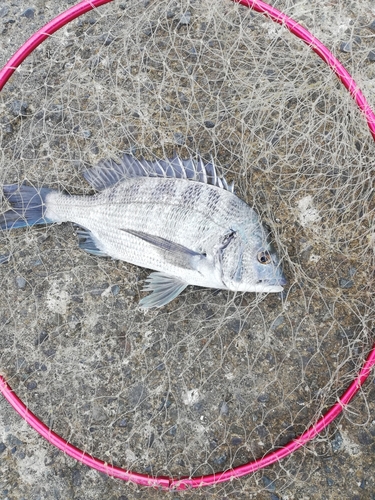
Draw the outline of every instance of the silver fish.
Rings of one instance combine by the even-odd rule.
[[[229,185],[223,177],[219,177],[214,162],[204,163],[201,158],[182,160],[176,155],[173,159],[148,161],[125,154],[120,163],[110,160],[103,160],[96,166],[83,172],[84,177],[98,193],[92,196],[72,196],[44,187],[39,189],[22,183],[2,186],[4,194],[12,208],[0,216],[0,226],[3,230],[39,224],[74,222],[80,227],[78,231],[79,245],[86,252],[99,256],[108,256],[156,271],[150,274],[143,289],[152,293],[140,300],[141,308],[161,307],[175,298],[189,285],[245,292],[280,292],[286,283],[278,258],[268,239],[268,233],[252,208],[234,194],[233,185]]]

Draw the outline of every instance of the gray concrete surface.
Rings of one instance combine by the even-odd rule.
[[[92,193],[80,174],[85,167],[127,149],[145,155],[199,150],[204,155],[214,154],[242,197],[254,203],[277,238],[291,284],[288,294],[258,299],[189,288],[181,298],[159,311],[144,315],[137,308],[142,281],[148,272],[125,264],[92,257],[79,250],[71,224],[7,234],[0,243],[1,309],[1,371],[34,412],[69,441],[104,460],[145,473],[164,475],[208,474],[257,458],[301,433],[334,402],[353,377],[371,345],[374,303],[372,296],[373,143],[364,121],[331,73],[305,49],[292,61],[299,44],[264,20],[226,2],[213,6],[205,2],[141,2],[117,1],[71,24],[33,54],[1,94],[1,183],[26,180],[78,193]],[[79,464],[44,441],[19,418],[4,400],[0,399],[0,497],[11,500],[74,499],[111,500],[167,498],[262,499],[375,499],[375,389],[373,376],[346,411],[323,435],[285,460],[255,474],[209,488],[184,492],[163,492],[118,481]],[[374,105],[375,9],[372,0],[348,3],[340,0],[313,5],[309,2],[277,2],[321,38],[351,70]],[[3,0],[0,6],[0,62],[1,66],[35,30],[75,2]],[[244,159],[256,167],[242,170]]]

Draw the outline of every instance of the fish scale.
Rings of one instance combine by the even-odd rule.
[[[252,208],[234,194],[232,186],[219,176],[213,163],[204,164],[202,160],[182,160],[177,157],[165,160],[148,161],[125,154],[121,162],[103,161],[96,166],[84,172],[85,179],[100,193],[90,196],[72,196],[43,187],[39,190],[25,184],[4,186],[3,191],[12,208],[0,217],[0,228],[7,229],[37,224],[73,222],[79,226],[78,234],[80,248],[97,256],[108,256],[156,271],[149,276],[145,289],[152,293],[140,301],[141,308],[161,307],[181,293],[186,286],[191,285],[226,289],[236,291],[273,292],[281,291],[285,281],[278,258],[268,240],[268,235],[257,214]]]

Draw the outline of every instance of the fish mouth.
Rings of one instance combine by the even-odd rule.
[[[279,292],[283,291],[283,287],[287,284],[287,281],[284,275],[283,275],[273,278],[268,278],[263,280],[259,280],[255,286],[255,290],[258,292],[268,292],[266,293],[275,292]]]

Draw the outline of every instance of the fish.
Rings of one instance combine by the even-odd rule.
[[[73,222],[78,228],[77,232],[79,247],[90,254],[100,257],[106,256],[133,264],[153,271],[146,280],[143,290],[151,293],[140,300],[139,305],[142,309],[162,307],[174,299],[190,285],[241,292],[281,292],[286,281],[278,255],[271,243],[269,230],[263,225],[257,212],[234,193],[234,187],[219,172],[213,161],[205,162],[201,157],[182,159],[177,155],[171,158],[147,160],[125,153],[117,163],[114,159],[102,160],[95,166],[84,171],[83,176],[96,192],[92,195],[72,195],[46,187],[35,187],[25,183],[3,185],[3,193],[11,208],[0,216],[0,229],[7,230],[42,224]]]

